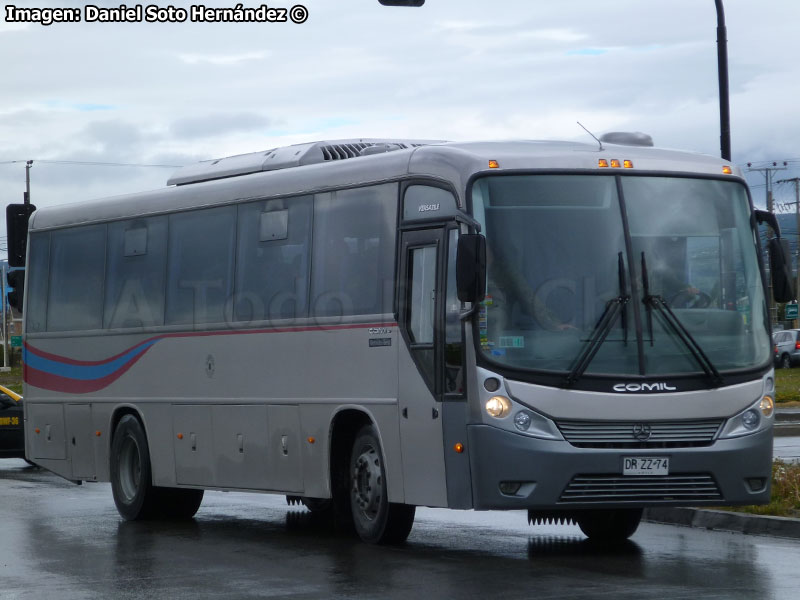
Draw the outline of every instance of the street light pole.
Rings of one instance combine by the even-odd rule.
[[[729,98],[728,64],[727,49],[727,37],[723,5],[722,0],[715,0],[717,15],[717,42],[718,64],[719,94],[721,158],[731,161],[730,119]]]
[[[27,160],[25,170],[26,168],[26,190],[24,193],[24,204],[30,204],[30,170],[33,164],[33,160]]]

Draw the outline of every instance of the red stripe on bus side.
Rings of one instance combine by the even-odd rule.
[[[43,358],[67,364],[82,366],[95,366],[105,364],[119,358],[134,349],[149,342],[166,338],[203,337],[226,335],[244,335],[278,333],[287,333],[317,331],[338,330],[383,327],[397,327],[396,322],[386,324],[363,324],[320,326],[305,326],[248,330],[200,332],[183,332],[167,333],[151,337],[128,348],[109,358],[93,361],[80,360],[54,354],[35,348],[25,341],[24,345],[27,350]]]
[[[323,326],[306,326],[290,328],[277,328],[258,330],[174,333],[170,333],[152,337],[137,344],[112,357],[98,361],[81,361],[45,352],[34,348],[26,342],[25,346],[27,350],[47,359],[79,366],[93,366],[105,364],[151,341],[166,338],[205,337],[224,335],[286,333],[331,330],[341,330],[380,327],[396,327],[396,323],[388,324],[366,324]],[[143,356],[147,353],[149,347],[116,371],[104,377],[92,380],[81,380],[60,376],[33,368],[26,364],[23,365],[23,380],[30,385],[41,389],[78,394],[98,391],[110,385],[130,369]]]

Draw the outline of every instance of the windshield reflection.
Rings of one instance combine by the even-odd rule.
[[[591,359],[579,369],[587,375],[614,375],[689,374],[744,369],[763,365],[770,360],[765,301],[745,188],[736,182],[705,179],[601,175],[516,175],[485,177],[473,185],[473,204],[476,218],[482,223],[487,239],[487,294],[479,316],[480,348],[488,359],[513,368],[575,373],[577,361],[591,352]],[[629,279],[631,302],[609,323],[602,324],[603,339],[598,343],[596,335],[611,302],[627,294],[620,289],[622,270]],[[662,318],[653,319],[644,296],[660,296],[688,337]],[[640,256],[646,255],[649,292],[644,292]],[[697,347],[708,360],[698,362]]]

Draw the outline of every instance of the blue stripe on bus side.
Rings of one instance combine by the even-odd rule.
[[[163,338],[157,338],[134,348],[110,362],[97,365],[77,365],[60,362],[39,356],[27,348],[23,349],[23,362],[30,367],[51,374],[71,379],[88,381],[105,377],[112,374],[122,368],[128,363]]]

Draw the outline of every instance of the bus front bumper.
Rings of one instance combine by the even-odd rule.
[[[498,509],[570,509],[663,506],[718,506],[768,503],[769,499],[772,458],[772,430],[732,439],[718,440],[708,447],[637,449],[577,448],[565,441],[544,440],[516,434],[486,425],[469,425],[468,432],[474,508],[479,510]],[[623,476],[623,461],[630,457],[669,457],[669,474],[665,476]]]

